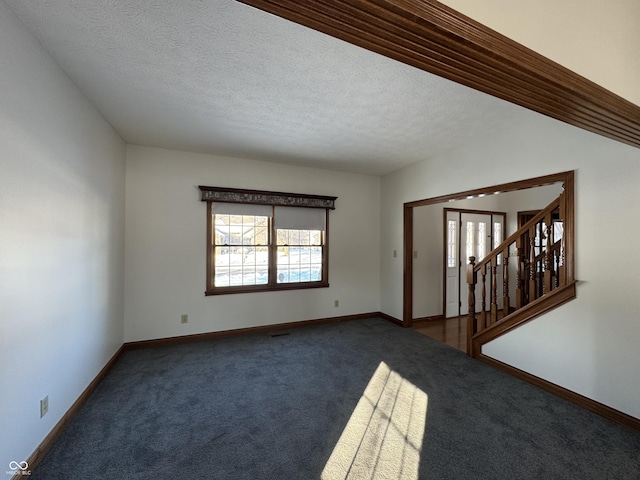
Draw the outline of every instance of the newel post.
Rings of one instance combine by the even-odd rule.
[[[474,270],[476,257],[472,255],[469,259],[469,263],[467,266],[468,299],[468,305],[467,338],[467,353],[472,356],[474,356],[472,349],[472,337],[476,332],[476,323],[475,300],[475,291],[477,280],[477,275]]]

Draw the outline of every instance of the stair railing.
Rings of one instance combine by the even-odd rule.
[[[565,255],[564,214],[564,193],[558,197],[483,258],[476,264],[476,257],[470,257],[467,267],[468,299],[469,306],[467,329],[468,354],[475,356],[472,345],[473,336],[489,328],[545,295],[564,286],[567,281]],[[511,275],[515,275],[515,281],[511,284]],[[480,302],[476,297],[479,289]],[[516,288],[511,296],[512,287]]]

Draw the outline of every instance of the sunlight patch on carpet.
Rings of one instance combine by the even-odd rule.
[[[349,420],[321,475],[321,480],[374,479],[401,479],[414,480],[418,478],[420,455],[425,426],[428,400],[427,394],[389,368],[385,363],[381,362],[371,379]]]

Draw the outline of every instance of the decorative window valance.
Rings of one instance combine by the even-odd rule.
[[[199,186],[201,193],[201,201],[243,204],[272,205],[280,206],[335,209],[335,201],[337,197],[314,195],[291,193],[238,189],[204,186]]]

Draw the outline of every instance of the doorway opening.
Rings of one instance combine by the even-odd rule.
[[[443,281],[444,290],[443,295],[443,310],[445,318],[464,316],[468,313],[468,304],[462,300],[466,297],[467,289],[465,273],[470,257],[474,256],[478,262],[503,241],[506,223],[506,212],[444,208],[444,229],[445,247],[443,251],[443,265],[442,269],[445,273]],[[502,268],[501,262],[497,268]]]
[[[573,187],[573,171],[556,174],[406,203],[404,207],[404,242],[403,327],[436,327],[436,322],[457,319],[459,324],[452,327],[443,324],[436,328],[444,335],[448,329],[451,336],[464,335],[466,315],[466,277],[460,273],[460,263],[465,264],[472,250],[477,258],[482,251],[487,253],[518,228],[518,213],[543,208],[563,191],[563,185],[569,184]],[[484,244],[479,238],[481,230],[485,235]],[[467,239],[458,238],[465,230]],[[501,221],[493,222],[499,216]],[[468,231],[465,225],[470,222]],[[448,239],[450,230],[452,237]]]

